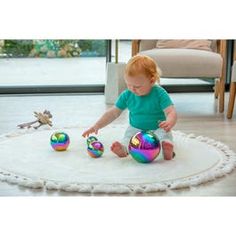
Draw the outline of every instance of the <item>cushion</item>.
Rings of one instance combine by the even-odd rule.
[[[214,52],[201,50],[189,49],[159,49],[155,48],[155,49],[148,50],[140,52],[139,54],[149,56],[155,60],[160,68],[162,72],[162,77],[176,77],[174,78],[183,77],[203,77],[216,78],[221,76],[222,64],[223,66],[223,60],[220,54]]]
[[[155,48],[156,48],[157,40],[141,40],[140,43],[139,47],[139,51],[149,50]]]
[[[211,45],[212,47],[212,41],[210,40],[158,40],[156,44],[156,48],[185,48],[194,49],[203,50],[212,51]]]

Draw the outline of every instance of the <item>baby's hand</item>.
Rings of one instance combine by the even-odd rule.
[[[85,131],[84,132],[82,135],[84,137],[88,137],[91,133],[95,133],[97,136],[98,131],[99,130],[95,128],[97,127],[92,126],[94,127],[92,127]]]
[[[169,132],[173,126],[173,124],[169,121],[165,120],[167,121],[163,121],[159,123],[159,127],[163,129],[167,132]]]

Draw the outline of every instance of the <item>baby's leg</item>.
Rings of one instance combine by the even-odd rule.
[[[170,132],[166,132],[166,131],[160,128],[156,130],[155,133],[161,141],[162,149],[163,156],[165,160],[171,160],[175,156],[174,152],[173,137],[171,131]]]
[[[127,129],[121,142],[115,141],[112,145],[111,147],[111,151],[117,155],[117,156],[122,157],[127,157],[128,155],[128,148],[129,142],[132,136],[138,132],[141,131],[133,127],[129,126]]]

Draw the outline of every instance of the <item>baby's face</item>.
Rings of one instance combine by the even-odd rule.
[[[155,82],[151,82],[152,80],[143,75],[139,75],[141,76],[130,77],[132,76],[125,76],[125,81],[129,90],[135,94],[139,96],[143,96],[149,93],[151,89]]]

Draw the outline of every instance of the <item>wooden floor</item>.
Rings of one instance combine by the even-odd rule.
[[[64,95],[50,96],[0,96],[0,108],[1,112],[0,119],[0,134],[15,130],[17,124],[33,120],[33,111],[42,111],[46,109],[50,110],[54,116],[53,122],[55,126],[60,127],[75,125],[90,125],[109,107],[104,104],[104,96],[100,95]],[[216,109],[215,101],[212,93],[187,93],[183,94],[170,94],[176,106],[178,113],[178,122],[175,128],[187,133],[193,133],[200,135],[207,136],[223,142],[232,148],[236,153],[236,110],[232,120],[227,120],[225,114],[219,114]],[[212,182],[189,189],[176,190],[158,193],[147,194],[144,196],[236,196],[236,170],[229,175],[214,182]],[[79,195],[86,196],[90,194],[83,194],[52,191],[37,190],[33,190],[2,182],[0,182],[0,196],[74,196]],[[127,112],[125,112],[114,122],[118,124],[127,124]],[[226,106],[228,102],[228,93],[226,99]]]

